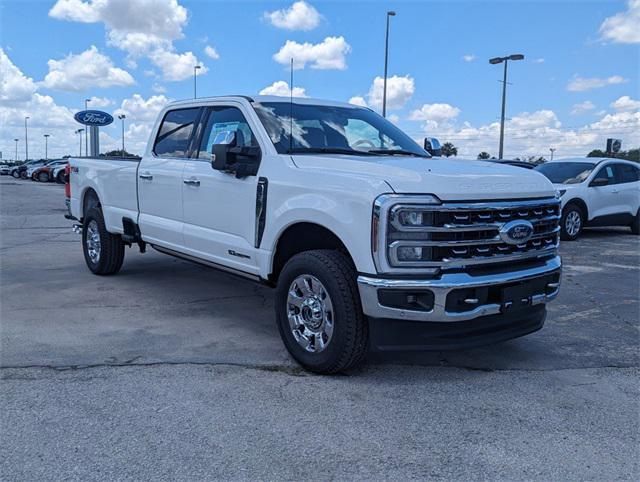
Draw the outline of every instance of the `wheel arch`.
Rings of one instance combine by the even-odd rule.
[[[295,255],[302,252],[319,249],[334,249],[343,252],[349,259],[355,268],[354,259],[344,242],[332,230],[318,223],[304,221],[291,224],[282,230],[276,241],[268,277],[268,281],[275,284],[286,262]]]
[[[585,222],[589,220],[589,212],[588,207],[585,201],[580,198],[575,197],[571,199],[565,203],[563,210],[567,208],[569,205],[573,204],[578,206],[582,211],[585,217]]]
[[[101,204],[100,199],[97,193],[93,187],[88,187],[82,192],[80,207],[81,205],[81,219],[83,219],[86,213],[91,207],[96,206],[101,209]]]

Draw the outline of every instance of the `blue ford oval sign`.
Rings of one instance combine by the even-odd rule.
[[[532,237],[534,229],[532,224],[528,221],[524,220],[514,220],[503,225],[499,232],[500,237],[505,243],[513,245],[519,245],[527,242]]]
[[[114,120],[112,116],[106,112],[94,110],[84,110],[86,111],[81,111],[75,114],[74,117],[76,121],[84,125],[91,126],[105,126],[111,124]]]

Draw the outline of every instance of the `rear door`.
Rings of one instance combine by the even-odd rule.
[[[625,163],[614,163],[614,172],[618,181],[616,187],[620,203],[624,213],[635,215],[638,210],[640,203],[640,169],[633,165]]]
[[[139,225],[145,240],[166,247],[180,250],[184,247],[182,197],[182,173],[190,151],[190,145],[201,108],[182,108],[168,111],[164,116],[156,137],[151,155],[143,157],[138,170],[139,216]]]
[[[183,174],[183,199],[185,244],[190,255],[247,272],[258,273],[255,251],[256,197],[258,176],[250,176],[240,179],[231,174],[215,170],[211,166],[211,151],[214,143],[222,142],[228,132],[235,132],[238,146],[259,146],[255,136],[256,126],[252,126],[240,109],[240,104],[226,103],[208,107],[203,113],[202,124],[203,128],[196,143],[192,157],[186,164]]]

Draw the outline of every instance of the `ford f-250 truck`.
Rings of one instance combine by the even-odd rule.
[[[401,130],[368,108],[328,101],[266,97],[231,96],[174,102],[161,111],[141,160],[74,158],[70,160],[70,216],[78,221],[86,263],[93,274],[110,275],[121,269],[126,245],[151,246],[157,251],[232,272],[275,287],[275,315],[282,340],[293,357],[307,369],[324,374],[342,371],[362,361],[370,346],[379,349],[429,349],[462,348],[518,337],[541,329],[545,319],[545,304],[558,295],[561,265],[558,253],[559,200],[551,183],[542,174],[514,167],[467,160],[434,159]]]

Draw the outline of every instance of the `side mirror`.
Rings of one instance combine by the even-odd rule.
[[[441,146],[438,139],[428,137],[424,139],[424,149],[431,155],[435,157],[440,157],[442,154]]]
[[[604,186],[609,184],[609,180],[605,178],[597,178],[593,180],[592,180],[588,187],[595,187]]]
[[[213,169],[234,174],[238,178],[242,178],[256,175],[258,170],[261,157],[261,152],[259,147],[245,146],[237,146],[237,139],[235,131],[228,133],[220,133],[225,136],[222,142],[215,142],[219,140],[220,135],[216,138],[212,147],[212,157],[211,164]]]

